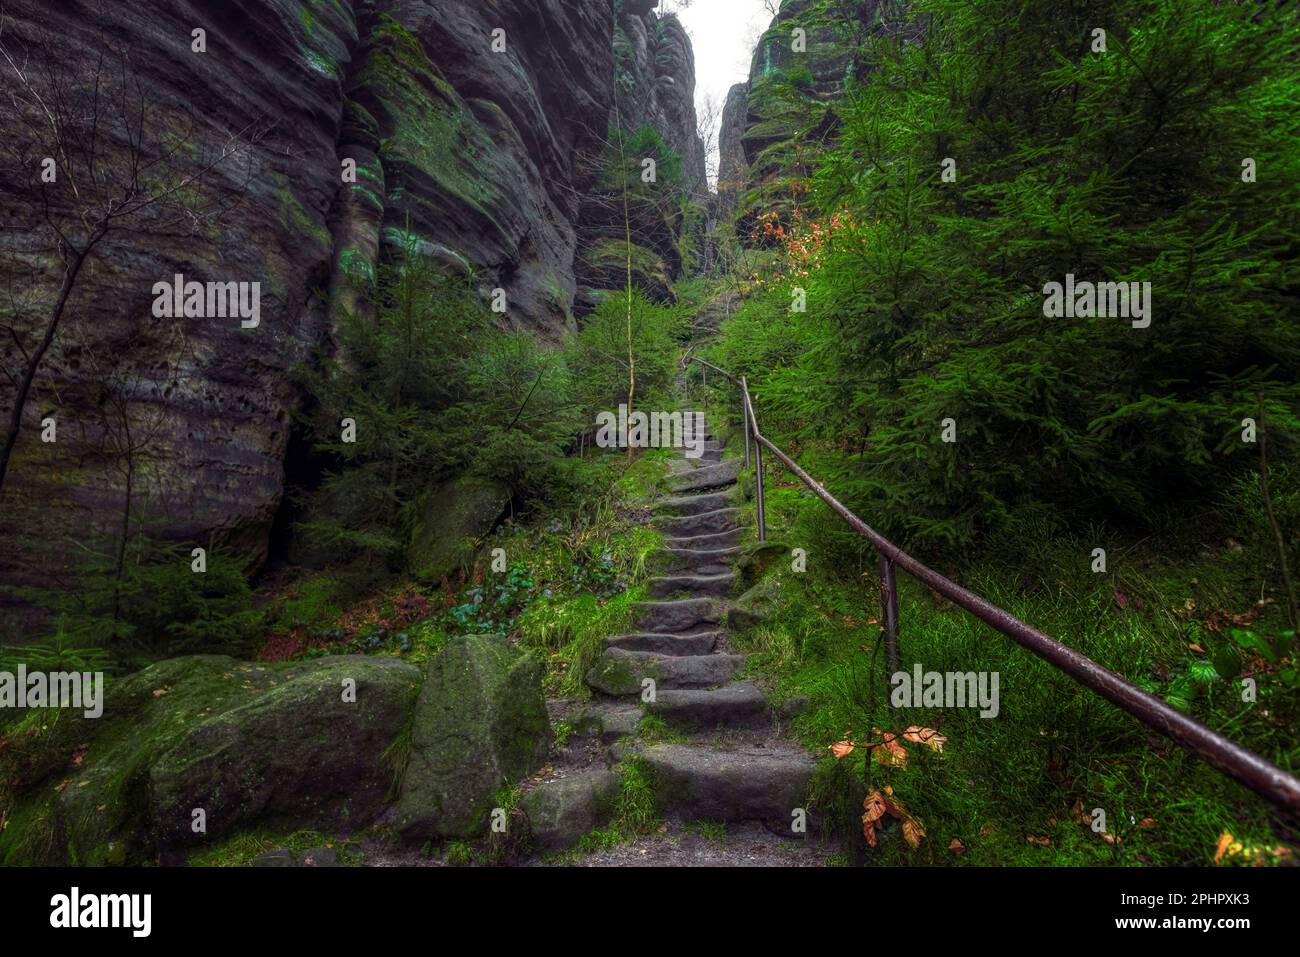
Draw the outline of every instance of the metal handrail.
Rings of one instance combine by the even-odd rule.
[[[746,378],[740,378],[689,354],[685,359],[712,368],[740,388],[747,449],[753,440],[759,539],[766,540],[761,451],[765,446],[800,480],[876,548],[879,553],[886,660],[891,674],[898,670],[898,612],[895,567],[900,567],[929,587],[1153,729],[1200,755],[1220,770],[1293,816],[1300,817],[1300,780],[1259,755],[1219,734],[1119,675],[1037,629],[923,564],[870,527],[826,490],[759,430]]]

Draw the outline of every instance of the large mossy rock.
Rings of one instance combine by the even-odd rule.
[[[736,599],[728,610],[727,623],[734,634],[742,634],[762,624],[778,611],[782,603],[781,583],[779,575],[768,575]]]
[[[377,812],[384,786],[391,779],[384,753],[406,724],[420,677],[418,669],[395,659],[350,656],[295,663],[258,664],[221,656],[190,656],[163,661],[108,685],[102,717],[88,720],[78,711],[50,711],[28,715],[29,730],[6,727],[6,742],[25,751],[23,780],[9,783],[13,802],[7,824],[0,833],[0,864],[125,864],[151,861],[162,845],[214,839],[255,818],[281,814],[307,826],[349,825]],[[193,809],[205,810],[207,835],[193,834]],[[356,704],[342,701],[343,678],[356,681]]]
[[[545,762],[550,742],[549,722],[541,687],[541,669],[535,658],[499,636],[469,636],[453,640],[431,661],[423,689],[416,703],[409,759],[403,778],[397,810],[397,824],[405,840],[413,842],[433,838],[465,838],[485,831],[498,790],[533,773]]]
[[[441,485],[427,493],[420,507],[420,517],[413,532],[408,554],[408,565],[415,576],[425,581],[436,582],[460,568],[473,550],[472,542],[490,531],[509,503],[511,493],[507,487],[494,481],[473,477],[463,477]]]
[[[321,659],[313,669],[278,683],[249,702],[196,725],[154,763],[149,776],[151,812],[159,846],[194,844],[224,836],[255,820],[290,820],[294,826],[350,831],[373,821],[383,808],[393,775],[386,753],[406,727],[421,676],[414,666],[392,657],[344,656]],[[194,835],[190,822],[195,808],[202,808],[206,814],[207,835]]]

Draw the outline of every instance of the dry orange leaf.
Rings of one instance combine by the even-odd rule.
[[[1029,844],[1045,847],[1050,846],[1052,842],[1047,836],[1033,836],[1031,835],[1026,838]]]
[[[897,735],[892,732],[883,732],[878,729],[872,728],[873,734],[879,734],[883,737],[881,743],[874,746],[872,750],[873,759],[882,766],[907,767],[908,753],[897,740]]]
[[[907,740],[926,745],[936,752],[942,752],[943,746],[947,742],[947,738],[934,729],[917,726],[910,726],[902,736]]]
[[[1214,864],[1219,864],[1225,855],[1229,855],[1237,853],[1242,849],[1242,845],[1236,841],[1231,833],[1225,830],[1220,836],[1217,843],[1214,859]]]
[[[981,837],[987,837],[993,834],[995,830],[994,826],[986,825],[979,831]]]
[[[1140,828],[1147,829],[1152,828],[1157,826],[1157,820],[1151,817],[1147,817],[1138,822]]]
[[[873,847],[877,846],[875,832],[880,820],[886,812],[886,807],[884,798],[880,791],[876,790],[868,794],[864,800],[864,814],[862,815],[863,831],[864,836],[869,846]]]
[[[853,751],[856,747],[849,741],[843,740],[831,745],[829,748],[837,760],[844,757]]]
[[[873,822],[877,821],[885,815],[887,809],[884,797],[878,789],[865,796],[863,805],[864,809],[863,820]]]
[[[910,846],[914,848],[919,848],[921,841],[925,836],[925,832],[921,824],[909,815],[903,822],[903,830],[904,836]]]
[[[955,854],[961,855],[965,851],[965,847],[957,837],[953,837],[949,845],[949,850]]]

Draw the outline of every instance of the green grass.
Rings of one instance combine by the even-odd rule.
[[[725,824],[720,822],[704,821],[693,821],[684,823],[684,831],[696,833],[713,842],[720,844],[725,842],[726,836]]]
[[[248,866],[258,857],[273,849],[286,848],[296,853],[312,848],[331,847],[338,852],[341,863],[352,867],[363,863],[363,854],[351,839],[332,837],[315,830],[299,830],[291,832],[279,832],[271,830],[257,830],[234,836],[214,846],[191,855],[188,862],[190,866],[213,867]]]
[[[890,786],[928,832],[919,849],[910,849],[893,827],[865,860],[877,864],[1072,865],[1204,865],[1212,863],[1219,836],[1226,830],[1249,847],[1274,848],[1284,843],[1269,804],[967,614],[900,574],[901,669],[920,663],[926,671],[998,672],[1001,714],[982,719],[976,709],[888,709],[882,648],[877,645],[878,583],[873,572],[810,547],[809,572],[803,575],[777,570],[786,606],[763,626],[736,641],[759,672],[772,676],[776,696],[807,695],[813,706],[794,723],[797,736],[824,755],[814,786],[813,805],[845,834],[857,834],[864,788]],[[1261,593],[1259,560],[1240,553],[1204,554],[1182,542],[1111,548],[1108,575],[1089,570],[1090,542],[1029,537],[997,564],[986,555],[959,581],[1061,641],[1156,694],[1175,699],[1190,688],[1187,706],[1194,717],[1287,769],[1300,764],[1293,729],[1300,714],[1296,692],[1260,673],[1257,702],[1242,702],[1237,683],[1216,677],[1190,683],[1220,639],[1199,624],[1211,610],[1243,613]],[[871,741],[873,728],[901,730],[912,724],[939,729],[948,739],[942,755],[911,743],[907,768],[867,767],[863,748],[836,763],[826,748],[842,738]],[[1103,808],[1114,844],[1093,833],[1076,815]],[[776,528],[793,517],[776,495]],[[1277,612],[1269,605],[1263,630],[1277,627]],[[964,848],[959,855],[948,850],[954,837]]]
[[[642,742],[648,744],[678,744],[687,742],[689,738],[685,733],[671,728],[659,715],[647,714],[641,720],[637,729],[637,738]]]

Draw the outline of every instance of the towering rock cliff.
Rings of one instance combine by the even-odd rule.
[[[836,106],[850,80],[864,78],[871,68],[864,44],[875,33],[905,29],[900,4],[873,0],[785,0],[755,49],[748,84],[733,88],[727,100],[720,143],[723,180],[729,188],[720,190],[721,200],[734,210],[737,237],[747,242],[758,216],[773,213],[785,220],[799,202],[797,183],[806,179],[840,124]]]
[[[698,267],[708,193],[703,140],[699,136],[694,100],[695,83],[694,62],[690,41],[676,15],[656,15],[656,0],[617,0],[618,12],[614,35],[616,113],[610,116],[598,188],[589,191],[582,211],[578,270],[580,312],[594,307],[604,290],[622,287],[626,283],[628,256],[623,187],[629,181],[632,187],[626,212],[631,221],[634,246],[630,258],[634,284],[658,300],[671,300],[671,282],[683,271]],[[656,183],[639,183],[640,162],[651,155],[661,161]],[[641,133],[652,129],[662,141],[662,148]],[[666,164],[661,153],[671,154],[674,161]]]
[[[728,220],[734,212],[739,192],[746,187],[748,179],[748,165],[742,145],[742,138],[746,128],[748,109],[749,83],[731,86],[725,101],[718,138],[719,152],[718,191],[718,220]]]
[[[89,102],[95,79],[124,96],[146,90],[143,158],[183,187],[183,203],[221,212],[190,231],[159,231],[147,220],[105,237],[75,281],[64,320],[38,372],[0,500],[0,600],[10,602],[17,586],[64,580],[81,550],[63,540],[119,539],[124,528],[204,544],[214,533],[259,562],[284,492],[284,463],[298,396],[291,369],[331,343],[331,324],[343,308],[364,310],[385,250],[409,241],[452,272],[471,275],[483,294],[505,289],[510,323],[553,341],[574,323],[580,271],[588,302],[603,278],[580,254],[601,232],[588,207],[604,165],[616,107],[628,127],[650,126],[681,159],[687,181],[703,178],[703,151],[695,131],[691,43],[675,19],[656,17],[648,0],[201,0],[116,4],[21,1],[4,6],[0,39],[17,61],[64,63],[52,72],[72,102]],[[98,201],[66,174],[50,185],[39,182],[40,158],[58,154],[35,99],[19,90],[23,109],[0,118],[6,143],[1,180],[0,287],[22,294],[0,310],[2,330],[0,408],[11,408],[25,358],[41,338],[65,268],[42,206],[48,200],[54,221],[75,226]],[[191,281],[260,283],[260,316],[254,328],[234,318],[155,317],[153,285],[177,274]],[[125,131],[106,122],[96,141],[100,166],[122,168],[133,150]],[[666,223],[661,242],[679,250],[685,215]],[[680,254],[655,264],[665,280],[684,268]],[[8,638],[24,626],[0,607],[0,628]],[[42,422],[57,421],[57,442],[41,442]],[[207,168],[232,145],[236,154]]]

